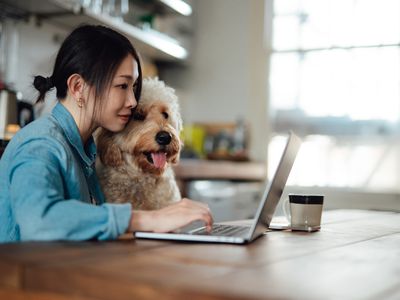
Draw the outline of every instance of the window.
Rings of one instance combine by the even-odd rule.
[[[303,166],[311,164],[314,171],[306,178],[295,178],[293,182],[297,184],[381,188],[392,188],[400,185],[400,179],[396,168],[384,166],[400,166],[400,151],[395,138],[399,133],[400,115],[400,1],[396,0],[276,0],[274,6],[272,48],[270,74],[270,107],[272,123],[275,132],[279,134],[293,128],[299,134],[306,137],[305,148],[301,151]],[[273,150],[279,138],[271,141],[270,148],[271,156],[275,155]],[[378,178],[380,174],[393,175],[389,180]]]

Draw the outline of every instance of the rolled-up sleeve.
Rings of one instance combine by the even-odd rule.
[[[44,147],[41,143],[48,141],[37,141],[39,147],[30,146],[25,149],[21,148],[18,154],[11,164],[10,175],[9,179],[12,208],[20,232],[21,240],[80,240],[97,239],[102,240],[115,239],[127,230],[131,216],[131,204],[104,204],[97,206],[75,199],[65,199],[65,190],[67,183],[60,163],[60,159],[68,159],[62,148],[48,143]]]

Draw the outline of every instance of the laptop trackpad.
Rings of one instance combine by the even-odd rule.
[[[197,229],[201,228],[205,226],[205,223],[201,221],[195,221],[191,223],[174,231],[174,233],[182,233],[180,234],[188,233],[196,229]]]

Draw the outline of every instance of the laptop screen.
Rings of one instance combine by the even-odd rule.
[[[264,233],[268,228],[271,222],[271,221],[281,197],[294,162],[301,145],[301,139],[291,132],[289,136],[278,166],[272,179],[265,189],[256,214],[254,219],[258,221],[254,223],[251,231],[252,233],[250,240]]]

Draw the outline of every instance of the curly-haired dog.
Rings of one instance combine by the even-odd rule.
[[[173,89],[167,86],[161,81],[156,78],[152,79],[143,80],[142,95],[130,121],[122,132],[116,133],[101,129],[97,137],[97,147],[102,166],[98,169],[98,173],[102,188],[108,202],[122,203],[131,202],[134,209],[152,210],[164,207],[172,202],[179,201],[181,197],[171,165],[178,162],[181,146],[179,135],[182,125],[182,121],[179,111],[178,100]]]

